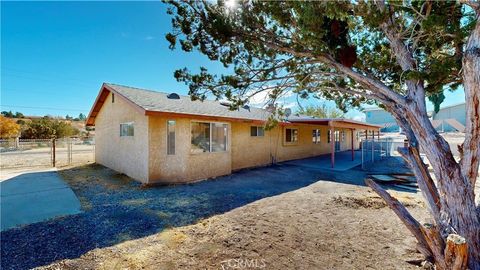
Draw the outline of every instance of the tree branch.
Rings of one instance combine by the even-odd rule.
[[[465,96],[466,112],[466,120],[465,139],[462,145],[463,154],[460,163],[463,172],[471,181],[474,187],[478,176],[478,172],[480,160],[480,18],[478,18],[475,28],[472,32],[468,40],[465,51],[463,61],[463,75]]]

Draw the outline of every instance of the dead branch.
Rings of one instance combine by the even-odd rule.
[[[382,188],[371,179],[366,179],[365,183],[377,193],[395,213],[405,225],[409,231],[413,234],[421,248],[419,249],[426,258],[430,258],[433,256],[432,251],[429,246],[428,242],[425,237],[425,234],[422,229],[420,224],[397,199],[393,198],[389,193]]]

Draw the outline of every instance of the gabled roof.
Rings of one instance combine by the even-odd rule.
[[[189,96],[185,96],[179,95],[178,99],[168,97],[169,93],[159,92],[150,90],[131,87],[108,83],[104,83],[89,114],[86,122],[87,126],[93,126],[97,115],[110,92],[114,93],[116,98],[120,97],[137,109],[141,114],[148,115],[165,115],[180,117],[202,118],[215,119],[229,121],[246,121],[260,123],[267,121],[271,113],[265,109],[253,107],[241,108],[232,111],[228,106],[223,105],[218,101],[209,100],[201,101],[192,101]],[[302,123],[323,125],[329,122],[346,123],[354,124],[359,126],[378,127],[379,126],[346,119],[322,119],[301,115],[291,115],[284,123]]]
[[[229,120],[236,119],[243,120],[266,121],[270,114],[267,110],[255,107],[241,108],[231,111],[228,106],[223,105],[218,101],[209,100],[201,101],[192,101],[190,97],[179,95],[180,99],[171,99],[167,97],[169,93],[160,92],[108,83],[104,83],[87,119],[87,125],[94,125],[95,119],[109,92],[115,93],[116,95],[121,97],[138,109],[141,113],[146,115],[161,114],[174,114],[180,116],[197,116],[212,117]]]

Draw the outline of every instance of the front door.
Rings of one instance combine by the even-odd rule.
[[[335,131],[334,134],[335,146],[335,150],[336,152],[340,151],[341,147],[340,146],[340,131]]]

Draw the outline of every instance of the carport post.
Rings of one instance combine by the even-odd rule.
[[[353,162],[355,157],[354,150],[354,129],[351,129],[351,148],[352,160]]]
[[[330,127],[330,135],[331,153],[331,167],[334,168],[335,164],[335,140],[334,135],[335,137],[334,131],[334,127],[332,122],[330,120],[328,123]]]

